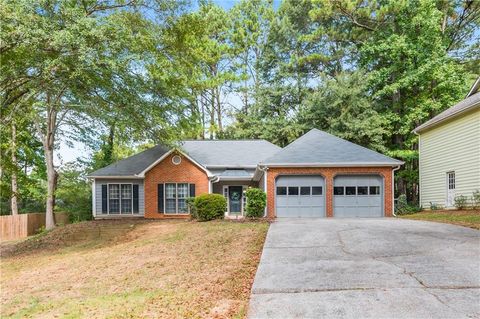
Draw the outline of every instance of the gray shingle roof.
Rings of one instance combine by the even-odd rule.
[[[103,176],[107,177],[112,176],[133,176],[139,174],[144,170],[150,165],[171,149],[160,144],[153,147],[142,152],[129,157],[114,163],[91,173],[89,176]]]
[[[225,179],[232,178],[252,178],[255,172],[255,168],[250,168],[252,169],[220,169],[210,170],[211,173],[221,178],[227,178]]]
[[[215,166],[221,166],[225,168],[244,167],[255,167],[259,161],[272,155],[281,148],[265,140],[190,140],[180,142],[178,147],[198,163],[204,167]],[[171,149],[160,144],[154,147],[140,153],[119,161],[108,166],[91,173],[89,176],[99,176],[103,177],[120,176],[134,176],[139,174],[160,158]],[[223,168],[220,173],[226,171]]]
[[[256,166],[259,162],[276,153],[281,148],[265,140],[189,140],[181,142],[179,147],[200,164],[208,168],[210,166],[235,167]]]
[[[284,164],[297,166],[308,165],[333,165],[338,166],[345,165],[349,166],[358,164],[383,165],[396,166],[404,163],[397,160],[363,147],[317,129],[313,129],[308,132],[272,156],[260,162],[263,164],[269,165]]]
[[[441,113],[431,119],[423,124],[417,127],[414,132],[418,133],[428,128],[430,128],[444,121],[452,118],[465,112],[469,110],[480,106],[480,91],[470,96],[453,106]]]

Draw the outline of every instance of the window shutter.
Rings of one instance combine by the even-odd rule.
[[[104,184],[102,186],[102,212],[103,214],[107,214],[108,207],[107,202],[107,186],[108,185]]]
[[[158,184],[157,196],[158,208],[158,213],[164,213],[164,184]]]
[[[195,197],[195,184],[189,184],[189,196],[191,197]]]
[[[138,213],[139,211],[139,185],[137,184],[133,184],[133,213]]]

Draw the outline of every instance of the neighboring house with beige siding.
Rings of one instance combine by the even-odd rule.
[[[464,100],[450,108],[413,130],[419,137],[419,164],[420,186],[420,202],[423,208],[429,209],[434,204],[453,209],[455,197],[461,195],[466,196],[471,200],[474,191],[480,190],[480,76]]]

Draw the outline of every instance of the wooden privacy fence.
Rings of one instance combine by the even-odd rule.
[[[41,227],[45,226],[45,213],[30,213],[26,214],[10,215],[4,216],[0,216],[0,240],[11,240],[24,238],[28,236],[36,234]],[[66,224],[69,222],[68,215],[65,213],[55,213],[54,215],[56,224]]]

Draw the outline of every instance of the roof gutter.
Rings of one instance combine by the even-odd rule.
[[[377,163],[373,162],[345,163],[282,163],[262,164],[262,166],[275,167],[394,167],[405,164],[403,161],[398,161],[395,163]]]
[[[144,177],[142,176],[137,175],[121,176],[95,176],[91,175],[93,176],[87,176],[87,178],[92,179],[100,178],[105,179],[144,179]]]

